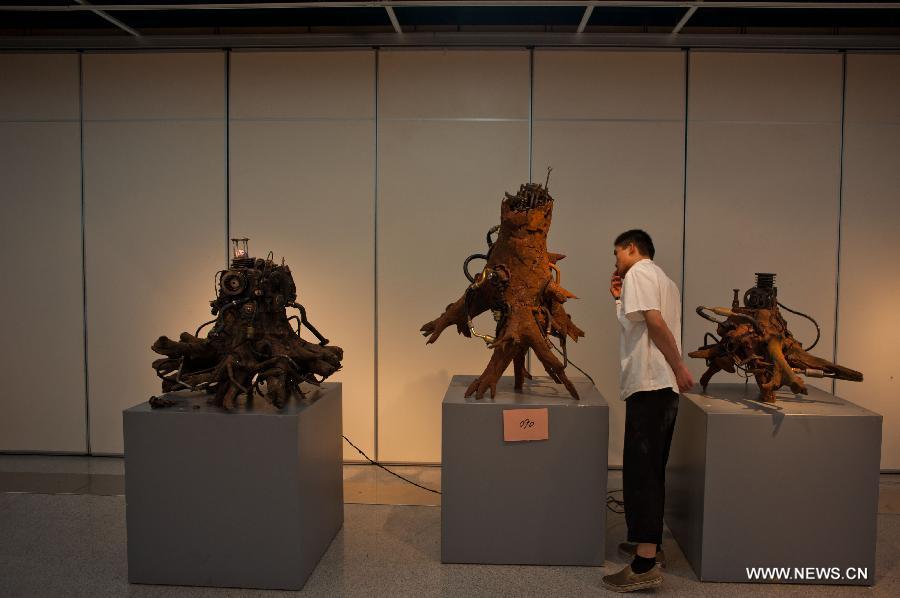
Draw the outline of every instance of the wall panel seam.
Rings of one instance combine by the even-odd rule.
[[[690,61],[690,50],[686,49],[683,54],[684,58],[683,64],[684,70],[683,81],[684,85],[683,94],[684,99],[683,124],[683,167],[682,240],[681,287],[681,338],[682,354],[684,353],[685,339],[684,340],[685,329],[684,320],[685,316],[684,303],[686,276],[687,219],[688,169],[688,140]]]
[[[862,121],[852,120],[844,123],[855,126],[873,126],[877,127],[884,126],[900,126],[900,121]]]
[[[528,179],[529,183],[533,182],[534,143],[533,144],[534,134],[534,74],[534,48],[529,48],[529,63],[528,118]]]
[[[530,117],[383,117],[379,119],[382,122],[429,122],[444,123],[446,122],[459,123],[530,123]]]
[[[324,116],[320,117],[316,116],[284,117],[237,117],[228,119],[232,122],[239,123],[265,123],[269,122],[273,123],[292,122],[321,122],[326,123],[341,122],[375,122],[375,117],[330,117]]]
[[[529,183],[533,182],[534,138],[534,57],[535,52],[534,48],[529,48],[529,68],[528,129],[528,179]],[[525,366],[529,373],[532,369],[532,352],[530,348],[526,351],[526,362]]]
[[[837,364],[838,350],[840,294],[841,254],[843,203],[844,171],[845,128],[847,77],[847,52],[842,52],[842,77],[841,86],[840,130],[839,163],[838,200],[836,252],[835,306],[834,317],[833,350],[833,360]],[[837,380],[832,380],[832,394],[836,393]]]
[[[747,125],[751,126],[768,125],[801,126],[817,126],[828,125],[832,126],[841,124],[838,120],[815,121],[793,121],[771,120],[740,120],[718,119],[704,119],[692,118],[691,122],[697,124],[715,124],[738,125]]]
[[[0,119],[0,124],[50,124],[81,123],[81,119],[75,118],[70,119]]]
[[[666,118],[612,117],[539,117],[534,119],[534,122],[543,123],[565,123],[569,122],[576,123],[604,122],[621,123],[680,123],[684,121],[684,116],[677,118]]]
[[[89,118],[83,119],[83,122],[92,123],[125,123],[129,124],[136,123],[183,123],[204,122],[221,123],[223,116],[216,116],[214,117],[145,117],[123,118]],[[227,120],[227,113],[225,116]]]
[[[374,334],[373,339],[373,380],[374,384],[373,393],[373,409],[374,413],[373,426],[373,446],[374,460],[378,462],[379,456],[379,357],[378,353],[379,343],[379,310],[378,293],[379,289],[378,266],[378,211],[380,184],[379,171],[379,134],[380,130],[379,119],[379,100],[380,74],[379,69],[380,49],[374,48],[374,128],[373,227],[373,298],[374,302],[373,319]]]
[[[85,454],[92,454],[91,439],[90,392],[88,349],[88,318],[86,262],[86,223],[85,178],[84,99],[84,83],[83,52],[79,52],[78,56],[79,88],[78,92],[79,102],[79,145],[80,179],[81,257],[82,279],[83,356],[85,419]]]
[[[230,97],[231,87],[230,83],[231,75],[231,55],[230,50],[225,50],[224,55],[224,155],[225,162],[224,167],[224,176],[225,238],[224,242],[225,248],[225,262],[223,267],[227,269],[230,263],[230,221],[231,217],[230,210],[230,127],[231,120],[230,115]]]

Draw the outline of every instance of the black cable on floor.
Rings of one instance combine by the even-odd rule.
[[[343,439],[366,459],[370,464],[375,465],[394,476],[412,485],[427,491],[440,495],[443,492],[426,487],[415,482],[388,469],[380,463],[377,462],[372,459],[346,437],[342,435]],[[607,508],[613,512],[619,514],[624,514],[624,501],[616,499],[612,494],[623,491],[620,489],[608,491],[606,503]]]
[[[342,438],[355,449],[370,463],[380,468],[394,476],[412,485],[427,491],[440,495],[442,492],[423,486],[388,469],[380,463],[373,460],[354,444],[345,436]]]
[[[622,489],[618,489],[609,491],[607,498],[606,505],[609,510],[617,514],[625,514],[624,508],[625,504],[623,500],[616,499],[613,495],[615,493],[624,491]]]

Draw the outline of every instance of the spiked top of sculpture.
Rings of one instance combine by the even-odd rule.
[[[162,391],[201,390],[211,395],[208,402],[230,409],[238,405],[241,394],[250,400],[257,392],[278,408],[282,408],[294,392],[304,399],[301,383],[316,385],[340,369],[344,350],[331,344],[308,320],[304,306],[297,302],[297,291],[290,268],[283,261],[276,263],[270,251],[266,259],[250,257],[245,239],[233,239],[233,258],[229,269],[217,272],[215,276],[216,297],[210,303],[213,319],[201,325],[194,334],[182,332],[177,342],[161,335],[151,347],[153,351],[166,357],[153,361],[152,366],[162,381]],[[150,401],[152,407],[170,407],[175,402],[164,396],[154,396]],[[303,326],[317,338],[317,343],[310,342],[300,337]],[[210,324],[211,328],[205,338],[199,335]],[[287,309],[297,310],[297,314],[288,317]]]
[[[744,294],[742,307],[739,298],[739,289],[735,289],[731,307],[696,307],[697,314],[717,325],[717,337],[709,332],[704,335],[704,346],[690,353],[690,357],[704,359],[708,368],[699,381],[705,392],[712,376],[722,370],[732,373],[738,372],[746,378],[754,377],[760,389],[760,401],[775,403],[775,391],[786,385],[796,394],[809,394],[802,376],[857,381],[863,381],[862,373],[809,354],[819,340],[819,326],[811,316],[789,308],[778,300],[777,289],[774,285],[775,273],[756,273],[757,284]],[[794,338],[779,308],[810,320],[816,328],[816,337],[813,343],[806,349]],[[719,320],[714,315],[724,318]]]
[[[449,305],[439,317],[420,327],[429,344],[434,343],[448,326],[455,325],[458,333],[467,337],[476,336],[484,340],[493,353],[483,373],[471,383],[464,396],[481,399],[487,391],[494,398],[497,382],[509,364],[513,362],[516,391],[522,389],[524,378],[532,378],[525,365],[526,353],[531,348],[552,380],[565,386],[573,398],[578,399],[578,393],[566,374],[565,342],[566,336],[576,341],[585,334],[572,321],[562,305],[574,295],[562,287],[560,270],[556,263],[566,256],[547,251],[547,236],[551,223],[554,201],[546,187],[536,183],[525,183],[514,196],[507,193],[501,203],[500,224],[487,232],[487,254],[474,254],[465,260],[463,270],[470,283],[461,297]],[[497,325],[493,334],[478,333],[473,324],[473,318],[490,309]],[[485,260],[482,272],[472,276],[467,268],[472,260]],[[559,339],[564,362],[557,358],[552,351],[551,335]]]

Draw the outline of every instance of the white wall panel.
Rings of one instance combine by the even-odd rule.
[[[714,326],[693,313],[696,305],[731,305],[732,289],[753,287],[755,272],[775,272],[781,302],[815,317],[821,326],[822,338],[813,353],[825,358],[833,358],[837,246],[836,240],[840,165],[841,59],[837,54],[732,53],[692,52],[690,58],[684,312],[684,349],[689,352],[701,346],[704,332],[714,332]],[[807,346],[814,337],[814,328],[802,318],[785,313],[791,331]],[[695,378],[706,369],[702,360],[687,359]],[[737,376],[719,372],[712,382],[738,381]],[[831,390],[831,381],[809,380],[810,384]]]
[[[193,333],[197,326],[210,318],[208,301],[213,298],[213,274],[224,265],[225,189],[224,56],[218,53],[193,54],[86,55],[84,59],[85,137],[85,224],[91,448],[94,453],[118,453],[122,451],[121,411],[160,391],[159,382],[149,364],[157,356],[148,348],[159,335],[176,336],[184,330]]]
[[[0,71],[3,81],[0,96],[0,179],[3,183],[3,216],[0,220],[0,251],[4,256],[4,291],[0,297],[0,309],[4,315],[0,376],[5,381],[0,398],[0,451],[82,452],[86,451],[81,237],[80,142],[78,87],[78,57],[73,54],[45,55],[10,55],[0,56]]]
[[[84,80],[85,92],[85,120],[164,119],[211,119],[224,117],[224,54],[215,52],[173,52],[169,53],[131,53],[87,54],[85,58]]]
[[[841,56],[836,53],[818,54],[800,53],[716,52],[691,51],[690,68],[690,121],[737,122],[748,124],[790,122],[831,124],[840,121],[841,87]]]
[[[431,119],[528,118],[529,70],[528,53],[522,50],[472,51],[459,50],[449,51],[433,50],[411,51],[381,51],[379,118],[384,119]]]
[[[491,356],[481,340],[459,337],[454,330],[446,330],[437,344],[426,346],[418,327],[441,314],[446,305],[460,297],[468,284],[460,269],[466,256],[485,250],[484,232],[499,221],[500,204],[504,191],[515,191],[528,177],[529,58],[527,51],[399,51],[380,53],[379,117],[378,271],[378,356],[379,458],[386,461],[436,462],[440,460],[441,399],[453,374],[480,374]]]
[[[324,119],[328,118],[347,119],[374,118],[375,109],[374,86],[374,51],[292,51],[270,52],[232,52],[230,60],[230,72],[231,94],[229,99],[230,117],[234,120],[292,119],[301,118]]]
[[[31,121],[60,120],[77,121],[80,117],[79,94],[79,73],[78,54],[0,54],[0,76],[3,84],[0,90],[0,121]]]
[[[375,181],[374,52],[245,53],[232,55],[230,148],[231,202],[231,234],[250,237],[250,249],[256,256],[272,251],[291,266],[298,288],[298,301],[305,305],[311,322],[334,344],[344,348],[343,370],[329,379],[343,383],[343,432],[364,451],[373,456],[375,439],[374,323],[374,185]],[[360,455],[345,443],[345,460],[361,460]]]
[[[671,122],[684,120],[684,57],[681,51],[604,51],[536,50],[534,58],[534,118],[536,122],[552,120],[592,120],[619,121],[642,120]]]
[[[900,470],[900,402],[898,396],[900,373],[894,339],[900,338],[900,278],[897,264],[900,259],[900,204],[897,199],[900,182],[900,55],[855,55],[847,56],[847,69],[844,142],[844,170],[841,219],[841,247],[837,357],[840,363],[863,372],[863,383],[836,382],[836,394],[884,415],[881,468]]]
[[[549,189],[557,200],[550,236],[551,249],[569,256],[560,263],[566,287],[580,298],[566,303],[567,310],[587,335],[576,344],[568,343],[569,358],[590,374],[610,405],[610,465],[621,466],[624,428],[624,405],[619,398],[619,327],[608,288],[614,266],[613,241],[618,234],[631,228],[644,228],[654,239],[657,263],[680,285],[682,257],[684,110],[684,56],[679,52],[626,52],[536,51],[534,63],[534,178],[542,178],[548,165],[553,167]],[[570,367],[569,376],[582,375]]]

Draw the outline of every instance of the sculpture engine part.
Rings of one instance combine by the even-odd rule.
[[[796,394],[809,394],[801,376],[838,379],[852,381],[863,381],[862,373],[814,356],[809,353],[819,340],[819,326],[812,317],[789,308],[777,300],[777,289],[774,285],[775,273],[756,273],[757,284],[743,295],[743,308],[739,300],[739,289],[735,289],[731,308],[698,306],[695,312],[702,317],[717,324],[718,338],[710,333],[704,335],[704,346],[690,353],[689,357],[705,359],[708,368],[699,381],[705,391],[713,375],[722,370],[732,373],[738,372],[746,378],[754,377],[760,389],[760,400],[769,403],[775,402],[775,391],[786,385]],[[779,307],[810,320],[818,332],[815,340],[806,351],[788,329]],[[725,317],[721,320],[715,319],[712,314]]]
[[[176,342],[163,335],[151,346],[153,351],[166,357],[153,361],[152,366],[162,381],[162,391],[202,390],[212,395],[207,402],[232,410],[243,393],[249,402],[257,391],[278,408],[282,408],[295,390],[302,399],[301,382],[317,385],[340,369],[344,350],[329,343],[307,319],[305,308],[297,302],[296,288],[290,269],[283,261],[275,263],[271,252],[263,259],[250,257],[247,248],[248,239],[233,239],[233,258],[230,268],[216,273],[216,298],[209,302],[214,319],[201,325],[193,335],[183,331]],[[174,401],[162,395],[150,398],[151,407],[173,406]],[[300,335],[303,325],[318,339],[318,343],[307,342]],[[210,324],[214,324],[205,339],[200,337],[200,331]],[[296,309],[300,314],[287,317],[287,308]],[[296,321],[296,331],[291,324],[291,320]]]
[[[522,184],[516,195],[506,194],[501,203],[501,223],[488,231],[487,240],[489,248],[486,254],[474,254],[464,262],[464,272],[471,283],[461,298],[448,306],[441,316],[420,328],[428,344],[434,343],[446,327],[456,324],[457,332],[467,337],[476,336],[483,339],[493,354],[483,373],[471,383],[464,396],[481,399],[487,391],[494,397],[498,380],[511,362],[514,366],[515,389],[521,390],[525,378],[532,378],[525,365],[527,349],[532,348],[552,380],[565,386],[573,398],[578,399],[578,393],[564,371],[568,362],[565,350],[565,340],[567,336],[576,341],[585,334],[573,322],[562,306],[567,299],[576,297],[560,285],[560,270],[556,264],[566,256],[547,251],[547,236],[551,222],[554,201],[546,187],[536,183]],[[490,309],[497,323],[493,336],[475,331],[472,319]],[[487,260],[483,270],[473,277],[467,267],[473,259]],[[559,339],[564,362],[559,360],[552,352],[551,334]],[[496,241],[490,240],[496,232]]]

